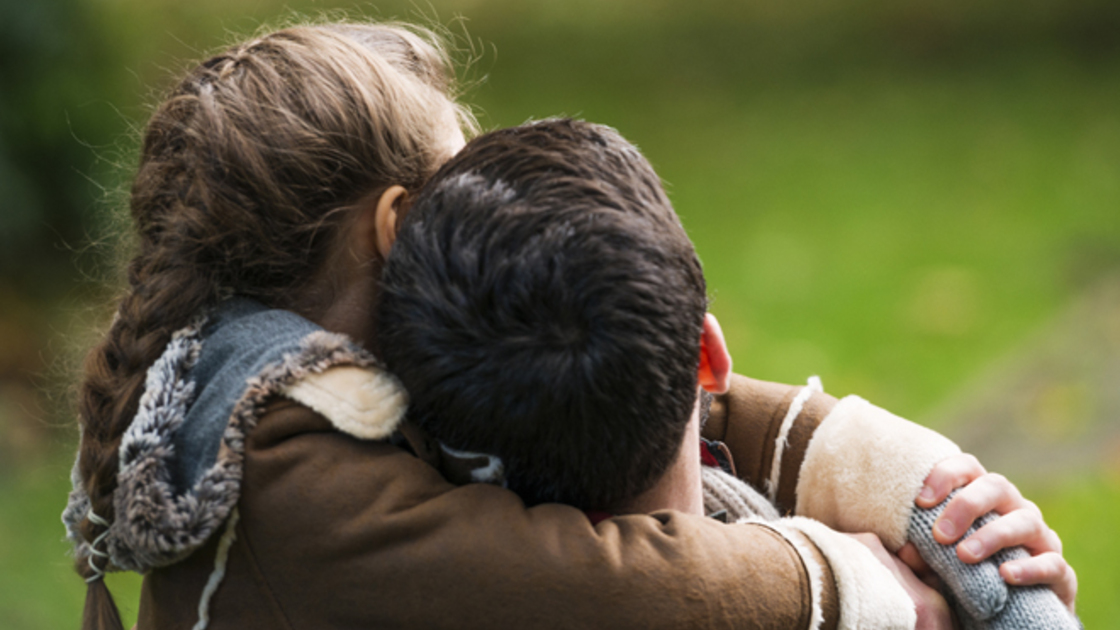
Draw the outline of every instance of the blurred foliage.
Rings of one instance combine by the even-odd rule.
[[[37,293],[70,261],[60,246],[82,244],[94,196],[85,177],[94,158],[89,147],[105,144],[119,133],[119,125],[107,124],[106,116],[90,104],[117,90],[104,81],[114,60],[113,52],[99,33],[88,28],[85,6],[71,0],[53,0],[49,2],[0,2],[0,193],[4,209],[0,214],[0,269],[5,280],[19,282],[22,290]]]
[[[856,392],[894,411],[936,425],[938,404],[1039,328],[1085,288],[1120,266],[1120,4],[1112,0],[854,2],[730,0],[450,0],[432,5],[395,0],[374,5],[312,0],[97,0],[0,0],[0,346],[0,572],[0,628],[54,628],[72,623],[81,607],[82,585],[70,572],[58,522],[69,469],[59,445],[71,445],[68,411],[53,392],[65,390],[83,331],[105,319],[104,287],[115,284],[113,247],[122,228],[137,133],[148,110],[186,65],[258,29],[342,10],[351,17],[398,18],[446,24],[464,59],[475,59],[464,77],[476,87],[467,94],[487,129],[563,113],[613,125],[641,146],[663,177],[699,252],[740,373],[793,382],[818,372],[832,393]],[[1086,473],[1068,485],[1037,489],[1082,578],[1082,611],[1089,627],[1107,627],[1118,612],[1113,601],[1120,550],[1108,536],[1120,522],[1117,482]],[[1117,409],[1087,406],[1078,394],[1055,399],[1059,418],[1074,404],[1115,420]],[[126,608],[135,603],[136,580],[114,581]]]

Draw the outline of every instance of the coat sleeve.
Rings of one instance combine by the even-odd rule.
[[[757,380],[733,374],[729,392],[714,399],[703,433],[705,438],[724,442],[731,452],[738,476],[764,494],[776,505],[782,514],[792,514],[796,506],[796,490],[806,452],[816,430],[837,404],[836,398],[807,386],[801,387]]]
[[[895,551],[904,544],[913,503],[927,475],[939,461],[961,450],[947,438],[877,407],[854,395],[840,400],[822,392],[819,383],[801,387],[772,383],[734,375],[729,393],[715,398],[703,436],[726,443],[734,458],[737,474],[773,501],[781,513],[810,517],[840,531],[877,533],[887,548]]]
[[[341,628],[405,627],[660,628],[835,628],[839,613],[836,584],[829,565],[811,537],[791,529],[782,533],[761,524],[725,525],[714,520],[671,512],[610,518],[593,527],[583,513],[563,505],[543,505],[527,509],[514,493],[489,485],[452,486],[423,461],[387,443],[359,440],[335,431],[324,418],[289,402],[269,412],[247,440],[237,545],[253,566],[248,570],[285,626]]]

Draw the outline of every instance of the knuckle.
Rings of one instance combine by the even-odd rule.
[[[1044,520],[1042,512],[1040,508],[1034,502],[1027,499],[1023,499],[1024,503],[1024,508],[1028,510],[1036,517],[1041,521]]]
[[[947,486],[946,490],[963,486],[979,476],[976,467],[979,462],[971,455],[962,453],[952,456],[941,461],[934,469],[937,475],[933,478]]]
[[[1066,571],[1068,565],[1061,556],[1055,553],[1047,553],[1047,562],[1046,573],[1057,580],[1061,580],[1067,575]]]
[[[1010,480],[1000,473],[987,473],[986,477],[993,491],[1002,495],[1013,498],[1018,498],[1019,493],[1015,485]]]
[[[985,487],[991,499],[994,503],[999,503],[1004,504],[1010,501],[1017,506],[1023,501],[1016,486],[1006,477],[999,473],[994,473],[990,472],[985,474],[983,478]]]
[[[1055,553],[1061,556],[1063,547],[1062,541],[1059,535],[1053,529],[1046,528],[1046,536],[1049,540],[1050,545]]]
[[[1005,487],[1011,485],[1009,480],[1003,475],[997,472],[988,472],[985,476],[989,483],[998,486],[1003,486]]]
[[[984,474],[985,470],[977,457],[970,453],[963,453],[962,458],[963,462],[968,469],[975,471],[979,471],[979,474]]]
[[[1069,574],[1070,567],[1060,555],[1052,552],[1048,552],[1021,562],[1025,574],[1029,575],[1035,582],[1050,583],[1063,583]]]
[[[976,515],[983,509],[981,499],[974,492],[962,492],[954,499],[954,503],[960,512]]]
[[[1043,521],[1029,512],[1017,511],[1013,514],[1015,514],[1021,530],[1024,537],[1028,539],[1048,538],[1048,529]]]
[[[1032,538],[1041,538],[1047,542],[1052,551],[1060,552],[1061,543],[1057,536],[1041,519],[1035,518],[1030,518],[1029,521],[1031,528],[1030,534]]]
[[[1002,517],[983,527],[977,533],[978,536],[983,536],[990,547],[999,548],[1006,547],[1016,536],[1019,529],[1014,522],[1014,520],[1007,517]]]

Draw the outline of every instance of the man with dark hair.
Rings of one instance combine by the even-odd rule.
[[[383,359],[413,395],[409,410],[410,431],[423,431],[437,446],[431,460],[451,479],[502,483],[519,494],[528,505],[557,501],[582,508],[595,523],[608,514],[653,512],[670,508],[700,516],[704,513],[699,446],[700,385],[719,394],[727,389],[731,363],[717,323],[706,311],[705,283],[698,259],[652,168],[634,147],[608,127],[557,119],[494,132],[476,139],[436,174],[405,216],[383,273],[378,323]],[[835,605],[875,596],[860,608],[879,611],[868,627],[910,628],[915,617],[909,596],[864,547],[828,529],[825,534],[757,523],[762,574],[791,560],[808,568],[814,595],[801,612],[814,628],[838,614]],[[788,542],[786,551],[775,557],[772,537],[776,530]],[[829,581],[841,564],[854,578]],[[796,587],[775,583],[776,598]]]
[[[655,174],[637,151],[611,129],[564,120],[492,133],[472,146],[460,174],[454,165],[416,201],[417,219],[405,222],[384,277],[379,323],[385,360],[410,391],[425,392],[411,403],[410,419],[452,450],[493,454],[502,460],[505,483],[529,503],[560,502],[595,511],[636,512],[632,503],[661,479],[676,457],[690,420],[696,418],[698,372],[709,389],[725,390],[730,366],[718,326],[709,314],[701,265]],[[698,450],[685,459],[699,466]],[[694,422],[692,442],[700,434]]]
[[[811,385],[775,405],[771,386],[732,375],[730,358],[716,319],[709,314],[701,265],[652,168],[636,149],[610,128],[569,120],[551,120],[477,137],[431,179],[404,218],[384,269],[377,322],[383,359],[413,395],[401,441],[455,482],[492,482],[512,488],[527,504],[564,503],[583,509],[597,529],[649,527],[648,516],[620,516],[600,525],[607,516],[652,514],[668,537],[679,531],[672,510],[688,516],[727,510],[750,543],[759,580],[748,603],[762,627],[949,628],[951,623],[945,602],[881,545],[898,551],[904,545],[917,492],[933,465],[960,455],[951,441],[850,396],[838,402]],[[736,477],[727,448],[718,459],[700,433],[713,394],[723,395],[708,434],[722,436],[756,459],[744,476],[755,488]],[[759,421],[757,435],[732,434],[724,418],[743,412]],[[852,531],[872,531],[859,542],[803,515]],[[789,594],[807,592],[812,596],[790,603]],[[725,533],[702,526],[710,537]],[[918,534],[929,539],[928,523]]]

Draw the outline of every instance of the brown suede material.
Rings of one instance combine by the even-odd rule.
[[[783,515],[793,514],[796,505],[796,490],[799,478],[799,473],[811,440],[817,428],[839,401],[826,393],[813,393],[805,403],[803,408],[791,427],[782,457],[778,489],[775,499],[775,504]]]
[[[707,422],[702,432],[705,438],[724,442],[732,452],[738,476],[765,494],[775,452],[776,441],[786,414],[801,387],[761,381],[733,374],[729,391],[725,394],[715,397]],[[828,394],[814,393],[807,401],[791,428],[783,454],[775,503],[782,514],[792,514],[796,504],[796,490],[800,469],[813,434],[838,401]]]
[[[141,598],[136,629],[147,629],[189,630],[196,622],[199,599],[213,566],[219,539],[215,538],[187,558],[171,567],[152,570],[145,575],[142,585]]]
[[[802,543],[804,548],[808,549],[816,563],[821,569],[822,575],[821,604],[823,620],[820,630],[836,630],[839,626],[839,595],[835,587],[835,577],[828,562],[819,549],[810,539],[799,532],[793,532],[789,535],[797,537]]]
[[[527,510],[514,494],[490,485],[452,486],[425,462],[387,443],[361,441],[337,432],[324,418],[292,402],[273,405],[247,439],[237,539],[231,547],[226,575],[210,606],[210,628],[471,628],[478,627],[807,628],[812,611],[808,573],[792,545],[767,528],[754,525],[724,525],[713,520],[670,512],[612,518],[593,527],[583,513],[564,505],[543,505]],[[138,630],[190,628],[196,621],[200,591],[213,568],[215,542],[183,561],[145,576]],[[838,612],[832,575],[822,557],[817,559],[824,569],[826,615],[833,628]],[[729,424],[737,432],[738,414],[731,415]]]
[[[725,394],[716,397],[712,405],[708,421],[702,433],[705,438],[719,440],[727,444],[734,457],[738,474],[743,480],[765,493],[765,484],[769,476],[775,441],[785,414],[799,387],[756,380],[733,374],[729,391]]]

